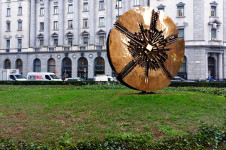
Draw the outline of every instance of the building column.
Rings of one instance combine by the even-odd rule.
[[[36,2],[35,0],[31,0],[30,3],[30,47],[34,48],[35,46],[36,48]]]
[[[219,80],[222,80],[223,78],[223,60],[222,62],[223,58],[222,60],[223,55],[221,52],[218,57],[219,57]]]
[[[50,39],[49,32],[50,34],[49,27],[49,19],[50,21],[49,14],[49,0],[45,0],[44,7],[44,46],[48,47],[50,44],[49,43]]]
[[[130,8],[130,0],[124,0],[124,12],[128,11]]]
[[[2,39],[2,23],[0,23],[0,39]],[[2,10],[2,0],[0,0],[0,10]],[[2,11],[0,11],[0,19],[2,22]],[[2,49],[1,44],[1,40],[0,43],[0,49]]]
[[[208,77],[208,53],[206,53],[206,80]]]
[[[74,38],[73,45],[78,46],[79,44],[79,0],[75,0],[74,3],[74,21],[73,25],[74,29]]]
[[[143,6],[148,6],[148,0],[143,0]]]
[[[59,27],[58,42],[59,47],[60,46],[64,46],[64,0],[59,0],[59,6],[58,4],[59,8],[59,20],[58,21]]]
[[[224,0],[223,3],[223,25],[224,23],[223,28],[223,41],[226,42],[226,25],[225,27],[226,21],[226,0]]]
[[[106,15],[106,29],[107,31],[106,32],[107,36],[112,27],[112,0],[107,0],[107,4],[106,9],[107,10]]]
[[[90,27],[89,26],[90,29],[90,34],[89,45],[90,45],[94,46],[95,42],[95,0],[89,0],[90,5],[89,3],[90,9],[90,19],[89,17],[90,21],[89,23]]]

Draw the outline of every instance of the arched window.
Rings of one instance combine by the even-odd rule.
[[[70,58],[66,57],[62,60],[62,77],[67,78],[71,78],[72,77],[71,72],[72,74],[72,62]]]
[[[56,66],[55,59],[51,58],[48,60],[48,67],[47,71],[50,72],[55,73]]]
[[[105,74],[105,62],[103,58],[101,57],[97,57],[94,62],[94,76],[98,75],[99,74]]]
[[[11,61],[8,59],[7,58],[4,62],[4,69],[11,69]]]
[[[216,77],[216,62],[214,57],[208,57],[208,76],[213,78],[214,80]]]
[[[15,65],[17,70],[18,68],[19,70],[22,75],[23,71],[23,61],[21,59],[17,59],[16,61],[16,65]]]
[[[185,55],[184,58],[184,59],[180,69],[177,75],[185,79],[187,79],[187,59]]]
[[[87,79],[88,77],[88,62],[86,58],[85,57],[81,57],[80,59],[79,57],[78,64],[78,77],[81,78]]]
[[[41,72],[41,63],[40,59],[36,58],[33,63],[33,71],[36,72]]]

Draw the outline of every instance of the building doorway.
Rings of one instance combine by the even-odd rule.
[[[80,59],[79,57],[78,64],[78,77],[81,78],[87,79],[88,77],[88,62],[86,58],[85,57],[81,57]]]
[[[98,75],[99,74],[105,74],[105,62],[103,58],[101,57],[97,57],[94,62],[94,76]]]
[[[72,62],[70,58],[66,57],[62,60],[62,72],[61,70],[62,74],[62,77],[67,78],[71,78],[72,76]]]
[[[216,79],[216,62],[214,57],[208,57],[208,76],[214,78],[212,79]]]
[[[16,69],[19,69],[21,75],[23,72],[23,61],[21,59],[17,59],[16,62]]]

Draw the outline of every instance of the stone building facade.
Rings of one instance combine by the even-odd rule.
[[[19,68],[25,77],[28,72],[55,72],[59,76],[64,74],[69,78],[74,78],[78,77],[82,78],[91,79],[97,74],[101,74],[114,75],[107,60],[105,43],[109,31],[118,17],[126,11],[135,7],[148,5],[148,0],[0,0],[0,40],[0,68]]]
[[[79,77],[88,79],[92,79],[97,74],[101,74],[114,75],[107,60],[105,43],[109,31],[118,17],[129,9],[140,6],[150,6],[160,11],[163,11],[172,18],[179,30],[179,36],[184,37],[186,46],[185,55],[185,60],[178,75],[188,79],[196,79],[205,80],[208,76],[212,76],[216,79],[226,79],[226,0],[137,0],[0,0],[0,68],[19,68],[25,77],[28,72],[38,71],[45,72],[55,72],[59,76],[64,74],[68,77],[74,78]]]
[[[179,36],[184,37],[185,41],[185,60],[182,66],[178,75],[183,76],[185,78],[198,80],[199,79],[203,80],[211,76],[215,79],[219,80],[226,79],[226,0],[172,0],[150,0],[150,6],[156,9],[156,10],[163,11],[172,18],[174,22],[177,26],[179,31]]]

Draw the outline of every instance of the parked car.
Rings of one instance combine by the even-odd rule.
[[[94,81],[116,81],[118,80],[114,77],[113,77],[106,75],[98,75],[94,77]]]
[[[84,81],[84,79],[82,78],[66,78],[65,81]]]
[[[179,76],[175,76],[172,80],[171,78],[171,81],[176,82],[196,82],[191,80],[186,80]]]

